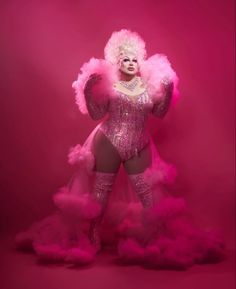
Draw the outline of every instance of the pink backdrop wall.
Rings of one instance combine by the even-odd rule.
[[[234,79],[235,74],[234,35],[234,1],[224,0],[140,1],[83,1],[67,0],[55,1],[24,0],[20,1],[2,1],[0,5],[1,59],[1,193],[0,199],[2,227],[3,232],[21,229],[51,212],[54,207],[50,198],[58,188],[66,183],[75,169],[67,165],[67,154],[69,147],[84,140],[96,123],[80,113],[75,104],[71,83],[76,77],[81,65],[92,56],[99,58],[103,57],[103,47],[113,31],[125,28],[137,31],[145,39],[149,56],[157,52],[166,54],[179,75],[181,98],[176,107],[170,111],[163,121],[150,118],[150,127],[163,158],[177,165],[179,172],[176,184],[170,189],[173,194],[185,196],[197,222],[206,228],[215,227],[222,230],[230,247],[234,246],[234,209],[235,204],[234,185],[234,97],[235,88]]]

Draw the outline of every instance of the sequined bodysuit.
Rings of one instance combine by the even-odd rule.
[[[145,146],[149,140],[148,134],[146,128],[146,120],[148,115],[151,110],[153,105],[149,98],[147,93],[145,92],[140,95],[136,96],[135,99],[131,99],[131,97],[124,94],[120,92],[117,92],[117,98],[110,100],[109,104],[108,109],[109,116],[103,123],[100,129],[110,141],[117,150],[122,160],[124,161],[129,159],[133,156],[138,154]]]
[[[90,115],[93,119],[100,119],[108,112],[108,116],[101,125],[100,129],[113,145],[116,149],[121,157],[122,161],[126,161],[139,153],[149,142],[149,135],[146,126],[146,121],[149,113],[151,112],[157,116],[161,116],[166,113],[169,102],[169,98],[165,97],[163,102],[153,103],[146,90],[140,94],[134,97],[131,97],[119,91],[116,91],[116,97],[111,98],[104,103],[96,103],[93,98],[91,87],[88,85],[85,90],[85,94],[87,103],[87,107]]]

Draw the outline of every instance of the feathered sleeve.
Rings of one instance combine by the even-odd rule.
[[[101,79],[101,76],[96,74],[92,74],[88,80],[85,85],[84,92],[87,110],[90,116],[93,120],[97,120],[100,119],[105,116],[106,113],[108,109],[109,101],[108,97],[103,97],[103,100],[100,96],[99,99],[97,94],[96,96],[96,92],[94,92],[95,87]]]
[[[76,94],[76,102],[79,107],[80,111],[84,114],[88,114],[94,119],[99,119],[103,117],[106,113],[108,108],[109,103],[109,99],[114,96],[113,84],[117,81],[117,74],[114,66],[106,61],[99,59],[91,58],[88,62],[83,65],[76,81],[73,82],[72,86],[75,90]]]
[[[153,111],[152,109],[153,114],[159,117],[163,117],[169,109],[170,104],[176,100],[178,96],[178,91],[177,86],[178,82],[178,78],[175,72],[172,68],[170,63],[165,55],[159,54],[155,54],[142,63],[140,67],[140,72],[142,78],[146,84],[147,90],[153,102]]]

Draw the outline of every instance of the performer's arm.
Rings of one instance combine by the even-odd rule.
[[[158,117],[163,118],[166,114],[169,108],[171,101],[173,93],[173,82],[169,82],[168,80],[163,80],[162,82],[163,94],[163,98],[155,103],[154,104],[152,111],[153,114]]]
[[[108,100],[106,101],[96,101],[93,91],[93,87],[97,82],[101,80],[101,76],[96,74],[92,74],[94,75],[91,75],[85,86],[84,91],[85,98],[88,112],[89,112],[90,117],[94,120],[97,120],[102,118],[106,113],[108,109]]]

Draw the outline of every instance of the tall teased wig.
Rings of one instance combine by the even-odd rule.
[[[137,58],[139,63],[141,63],[145,60],[146,56],[145,42],[143,40],[136,32],[132,32],[126,29],[122,29],[122,30],[114,32],[108,41],[105,47],[104,52],[105,59],[113,64],[117,64],[118,63],[120,58],[124,52],[131,52],[135,54]]]

